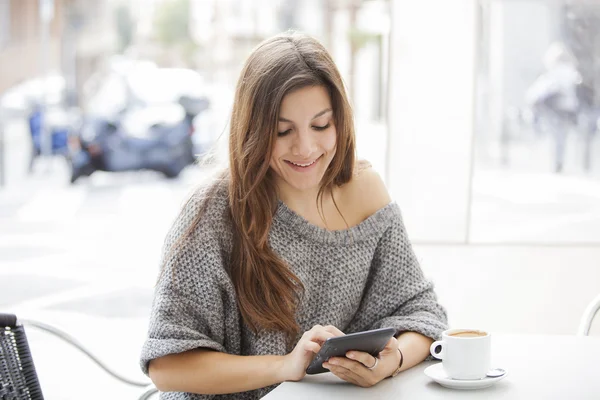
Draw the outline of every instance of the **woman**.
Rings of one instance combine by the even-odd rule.
[[[324,364],[332,373],[352,384],[367,387],[423,361],[429,355],[429,346],[447,328],[445,311],[437,302],[431,283],[425,280],[406,235],[397,204],[391,202],[381,178],[365,163],[355,163],[355,142],[352,114],[339,72],[324,47],[310,37],[293,33],[276,36],[260,44],[246,61],[237,86],[231,120],[229,169],[219,179],[198,191],[186,204],[166,239],[163,269],[155,293],[148,339],[142,351],[142,368],[163,393],[163,399],[202,399],[225,393],[221,398],[257,399],[282,382],[303,379],[307,366],[326,339],[348,333],[393,326],[398,332],[376,359],[367,353],[353,352]]]

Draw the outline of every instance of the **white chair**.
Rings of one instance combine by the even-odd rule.
[[[137,400],[147,400],[159,392],[151,382],[139,382],[122,376],[110,368],[74,338],[67,333],[53,326],[35,320],[18,320],[14,314],[0,313],[0,399],[29,400],[40,400],[44,399],[31,353],[24,326],[31,326],[56,336],[81,351],[106,372],[123,383],[145,389],[144,393]],[[58,367],[63,369],[63,374],[65,378],[64,386],[69,384],[69,375],[73,375],[70,369],[75,370],[78,365],[66,365],[64,361]]]
[[[580,322],[579,328],[577,334],[583,336],[589,335],[590,327],[591,329],[592,322],[596,314],[600,308],[600,294],[595,299],[590,302],[586,308]]]

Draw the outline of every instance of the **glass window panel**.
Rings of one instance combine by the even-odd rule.
[[[600,144],[598,124],[600,113],[600,3],[596,1],[494,0],[479,0],[480,16],[478,50],[475,168],[473,177],[470,240],[476,242],[593,243],[600,242]]]

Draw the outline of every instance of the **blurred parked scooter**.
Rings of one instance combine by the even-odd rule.
[[[208,107],[208,102],[205,98],[197,101],[182,98],[179,104],[165,104],[124,111],[112,117],[87,117],[82,124],[80,135],[76,136],[70,141],[71,183],[76,182],[81,176],[88,176],[97,171],[119,172],[124,171],[151,170],[157,171],[169,178],[176,178],[184,168],[195,161],[195,151],[192,136],[194,134],[193,119],[196,115]]]

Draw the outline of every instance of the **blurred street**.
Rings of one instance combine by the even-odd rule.
[[[11,143],[12,149],[6,188],[0,191],[0,307],[3,312],[12,312],[25,319],[37,319],[65,330],[117,371],[131,378],[144,379],[137,365],[137,358],[144,339],[153,288],[159,266],[159,255],[165,233],[186,196],[203,175],[203,170],[190,166],[175,180],[167,180],[156,172],[97,173],[73,186],[68,185],[68,169],[63,159],[53,160],[50,173],[42,163],[29,178],[25,172],[28,147],[16,146],[19,136],[14,134]],[[120,383],[106,374],[72,347],[45,333],[27,329],[44,395],[49,399],[132,399],[143,391]]]
[[[541,243],[584,244],[597,243],[600,239],[600,140],[592,141],[591,152],[593,162],[589,171],[583,171],[582,160],[583,146],[579,137],[573,134],[568,136],[564,170],[561,174],[552,172],[553,154],[552,150],[554,144],[552,138],[545,136],[530,142],[525,141],[512,143],[510,151],[510,165],[502,166],[499,159],[480,160],[475,164],[472,189],[472,208],[470,232],[470,240],[475,243]]]
[[[37,319],[54,324],[70,333],[117,370],[133,378],[141,374],[137,365],[137,356],[144,338],[154,282],[157,275],[160,251],[165,232],[189,189],[202,172],[190,169],[175,183],[151,173],[140,176],[97,176],[86,186],[50,190],[47,186],[31,193],[27,201],[2,202],[0,224],[0,308],[24,318]],[[30,329],[29,334],[42,386],[48,399],[79,399],[84,388],[96,385],[99,389],[85,396],[86,399],[126,398],[131,393],[126,386],[114,393],[118,384],[69,347],[44,333]],[[55,360],[65,358],[73,361],[56,369]]]

